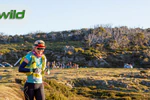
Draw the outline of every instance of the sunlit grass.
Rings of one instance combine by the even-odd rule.
[[[1,89],[0,94],[0,100],[24,100],[24,98],[22,90],[19,88],[21,87],[16,85],[18,84],[12,84],[14,83],[10,84],[0,84],[0,91]]]
[[[78,69],[54,69],[50,70],[52,74],[44,76],[44,80],[51,80],[53,79],[60,84],[60,83],[65,85],[68,84],[72,85],[74,88],[75,93],[80,94],[82,99],[84,95],[85,96],[89,98],[98,98],[98,94],[96,93],[104,93],[100,98],[127,98],[140,98],[144,95],[144,98],[150,98],[150,97],[147,92],[144,91],[150,90],[149,86],[145,85],[148,83],[140,83],[143,82],[149,82],[150,80],[150,75],[149,71],[146,72],[147,76],[146,78],[144,73],[144,75],[141,75],[140,73],[142,69],[138,69],[134,68],[134,69],[114,68],[80,68]],[[23,90],[22,92],[23,85],[26,79],[26,75],[24,73],[20,73],[18,72],[18,68],[0,68],[0,74],[1,78],[0,83],[0,89],[3,91],[0,91],[0,97],[5,100],[6,98],[6,94],[9,94],[9,98],[11,97],[14,98],[9,100],[22,100],[23,96]],[[52,90],[56,92],[55,95],[59,93],[58,89],[54,90],[52,86],[49,85],[51,89]],[[17,84],[16,79],[19,80],[23,80]],[[59,96],[62,97],[66,98],[63,93]],[[50,88],[48,88],[44,90],[48,93],[49,89]],[[103,86],[102,83],[104,83],[109,84]],[[106,95],[105,93],[106,91],[110,95]],[[54,94],[45,93],[48,95],[52,95]],[[76,98],[74,97],[68,97],[71,98]],[[61,86],[65,88],[64,86],[60,85]],[[18,92],[20,93],[22,94],[18,94]],[[109,83],[113,82],[112,83],[112,84]],[[118,93],[122,92],[121,93],[121,94]],[[79,98],[78,95],[77,98]]]

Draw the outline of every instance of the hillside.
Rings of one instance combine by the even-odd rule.
[[[43,33],[45,32],[30,33],[25,35],[19,35],[9,36],[2,34],[0,36],[0,47],[1,45],[0,52],[0,62],[4,61],[13,64],[21,57],[25,55],[26,53],[32,49],[32,46],[35,40],[41,39],[45,41],[46,43],[47,49],[46,47],[45,53],[47,57],[49,62],[53,62],[53,61],[62,63],[66,64],[70,62],[75,63],[82,67],[84,66],[89,67],[119,67],[119,68],[123,67],[125,63],[131,63],[134,67],[139,68],[148,68],[150,64],[150,29],[133,28],[129,28],[125,26],[112,28],[109,26],[98,26],[100,27],[96,27],[93,29],[85,29],[75,30],[56,32]]]
[[[149,69],[134,69],[112,68],[81,68],[79,69],[55,69],[51,70],[51,74],[44,77],[44,81],[46,97],[46,100],[92,100],[92,99],[96,100],[103,99],[124,100],[149,100],[150,98],[149,91],[150,93],[150,80],[149,82],[150,76]],[[24,83],[26,79],[26,78],[25,74],[19,73],[18,74],[17,68],[0,68],[0,89],[3,91],[0,91],[0,96],[1,100],[11,99],[12,100],[23,100],[23,93],[22,91]]]

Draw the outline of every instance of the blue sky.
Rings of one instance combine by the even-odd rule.
[[[8,12],[11,10],[17,10],[17,12],[24,10],[26,11],[24,19],[20,20],[16,19],[9,19],[3,20],[5,19],[0,19],[0,32],[2,32],[5,34],[9,35],[22,34],[26,34],[32,32],[41,31],[43,32],[60,31],[76,29],[87,28],[92,28],[97,25],[102,25],[109,24],[113,26],[111,27],[118,26],[127,26],[130,28],[140,27],[141,28],[150,28],[150,11],[150,0],[12,0],[14,1],[6,0],[0,0],[0,13],[4,12]]]

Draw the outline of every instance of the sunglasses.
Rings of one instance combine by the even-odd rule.
[[[46,48],[37,48],[37,50],[44,50]]]

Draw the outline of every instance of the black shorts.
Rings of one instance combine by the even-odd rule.
[[[34,96],[36,100],[45,100],[44,87],[43,83],[30,83],[26,82],[24,88],[24,90],[25,100],[34,100]]]

